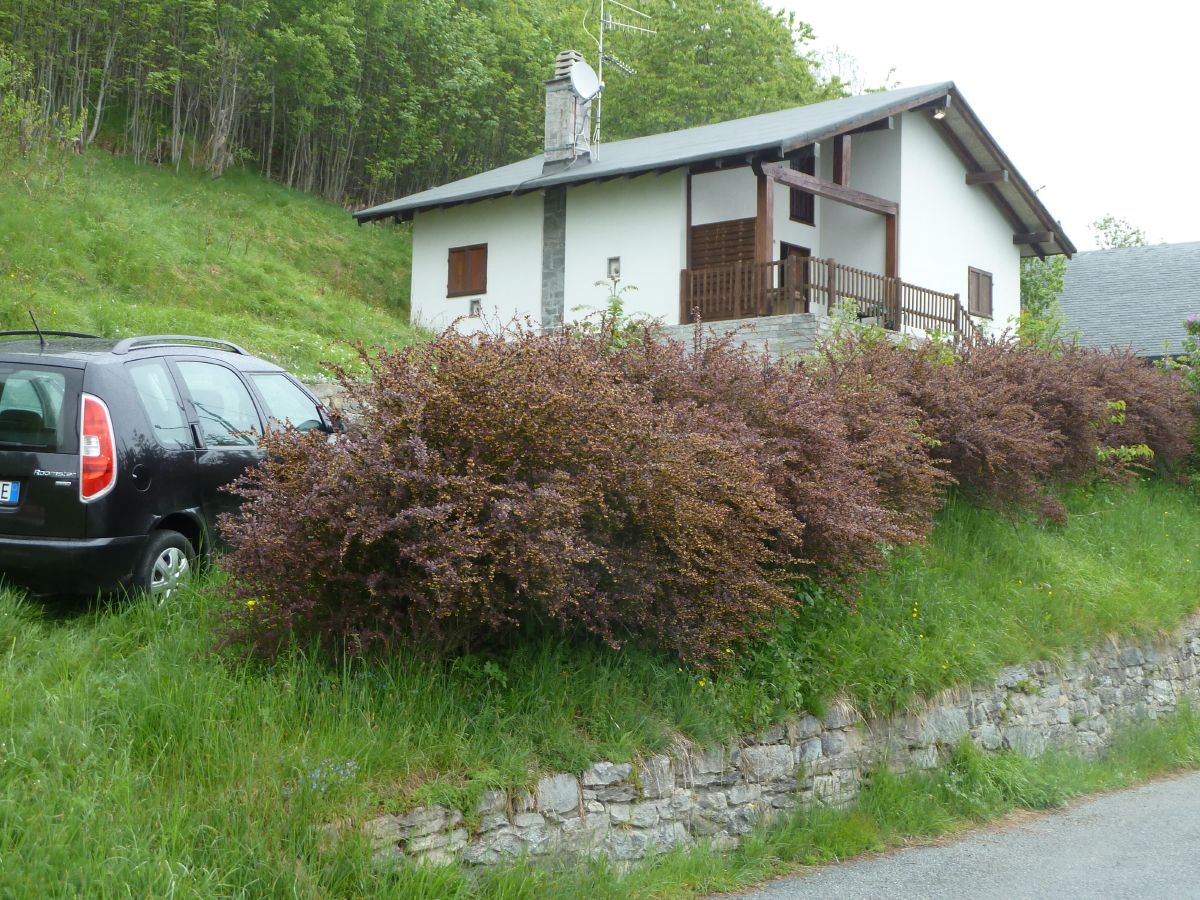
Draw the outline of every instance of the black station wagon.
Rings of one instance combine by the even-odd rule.
[[[261,455],[256,441],[265,429],[288,423],[299,429],[334,430],[334,423],[323,405],[290,374],[226,341],[186,336],[160,335],[114,340],[67,332],[0,332],[0,580],[43,594],[80,594],[121,590],[146,591],[164,600],[176,593],[215,539],[217,515],[235,508],[239,498],[224,488]]]

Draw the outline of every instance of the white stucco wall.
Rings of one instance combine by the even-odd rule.
[[[576,186],[567,191],[565,291],[565,318],[577,319],[607,303],[608,288],[594,283],[606,278],[608,258],[621,258],[621,286],[632,285],[637,289],[624,294],[626,312],[661,317],[670,325],[678,322],[680,270],[685,267],[686,172],[678,171]]]
[[[692,225],[698,225],[755,217],[757,213],[757,179],[749,165],[717,171],[697,174],[692,177]]]
[[[883,216],[826,199],[821,202],[821,256],[833,259],[840,263],[883,275],[886,259],[886,223]],[[897,129],[855,134],[851,139],[850,188],[898,202],[901,198],[901,135]],[[833,181],[833,141],[822,144],[818,174],[824,180]],[[901,220],[906,212],[901,203]]]
[[[543,204],[540,192],[527,195],[486,200],[445,209],[417,213],[413,220],[412,321],[437,331],[443,330],[459,317],[468,315],[472,298],[478,296],[484,317],[500,324],[528,315],[536,320],[540,314]],[[451,247],[488,244],[487,290],[485,294],[447,298],[448,252]],[[460,330],[473,330],[479,323],[479,319],[460,323]]]
[[[736,168],[694,175],[692,181],[692,225],[702,225],[716,222],[755,217],[757,213],[757,178],[749,165]],[[820,256],[820,230],[823,198],[817,198],[814,219],[816,226],[790,221],[790,188],[776,184],[774,199],[774,243],[773,258],[780,258],[779,245],[781,241],[808,248],[813,256]]]
[[[784,242],[795,245],[808,248],[814,257],[822,256],[821,229],[823,225],[824,205],[828,202],[823,198],[815,197],[814,220],[815,225],[812,226],[790,220],[790,188],[777,184],[774,187],[773,207],[774,215],[774,239],[773,258],[777,259],[781,258],[780,243]]]
[[[965,309],[969,266],[993,273],[993,318],[989,328],[1003,330],[1019,312],[1019,249],[1012,243],[1013,229],[987,195],[985,187],[965,185],[965,167],[935,129],[927,113],[913,112],[901,116],[902,159],[899,272],[903,280],[942,292],[959,294]]]

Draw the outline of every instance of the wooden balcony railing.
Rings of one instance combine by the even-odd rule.
[[[690,322],[697,313],[703,322],[807,312],[817,304],[831,310],[846,299],[854,302],[861,318],[875,318],[886,328],[899,331],[906,328],[956,333],[971,337],[977,332],[958,295],[943,293],[842,264],[831,259],[795,257],[763,263],[745,262],[681,271],[681,322]]]
[[[681,271],[681,321],[691,321],[693,309],[699,309],[702,321],[710,321],[807,312],[808,304],[804,294],[805,280],[802,264],[809,261],[797,257],[765,263],[743,262]]]

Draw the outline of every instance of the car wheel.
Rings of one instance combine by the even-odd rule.
[[[195,571],[196,555],[193,547],[186,537],[176,531],[162,530],[152,533],[134,572],[134,588],[149,595],[156,603],[163,603],[176,597],[190,580]]]

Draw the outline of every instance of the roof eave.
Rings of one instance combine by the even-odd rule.
[[[1016,194],[1026,208],[1033,214],[1041,228],[1054,234],[1054,241],[1035,245],[1025,245],[1020,252],[1022,256],[1066,255],[1069,259],[1078,251],[1058,221],[1053,217],[1024,177],[1014,165],[956,87],[952,87],[952,115],[961,118],[983,143],[992,157],[996,168],[1005,169],[1009,174],[1009,179],[1005,184],[1008,190]],[[989,192],[995,201],[1000,199],[1001,188],[988,185]],[[1022,227],[1029,231],[1028,223],[1021,222]],[[992,166],[983,160],[984,169]]]
[[[599,171],[590,178],[584,169],[569,169],[530,179],[513,186],[464,193],[450,200],[444,199],[421,201],[418,194],[351,214],[360,223],[402,215],[406,221],[416,212],[481,200],[528,193],[563,184],[579,184],[671,170],[700,163],[721,160],[778,160],[801,147],[861,128],[878,121],[930,103],[954,90],[953,82],[944,82],[932,86],[929,90],[908,99],[855,116],[823,128],[812,129],[782,138],[714,152],[704,152],[658,161]]]
[[[1021,246],[1021,256],[1073,255],[1077,252],[1073,243],[968,104],[953,82],[942,82],[904,100],[823,126],[771,141],[686,155],[668,159],[597,170],[592,175],[585,169],[569,168],[506,185],[466,192],[457,196],[421,200],[429,191],[353,213],[359,223],[389,218],[407,222],[418,212],[507,196],[517,196],[564,184],[581,184],[630,177],[725,160],[731,163],[778,160],[801,147],[859,129],[885,118],[924,107],[943,97],[951,97],[947,119],[960,119],[992,159],[980,159],[954,135],[948,124],[942,136],[960,145],[955,151],[968,157],[963,164],[984,168],[999,167],[1011,174],[1004,186],[986,185],[982,187],[1015,229],[1045,231],[1054,234],[1054,240]],[[1014,201],[1037,221],[1031,224],[1014,206]],[[534,157],[523,162],[530,163],[538,158]]]

